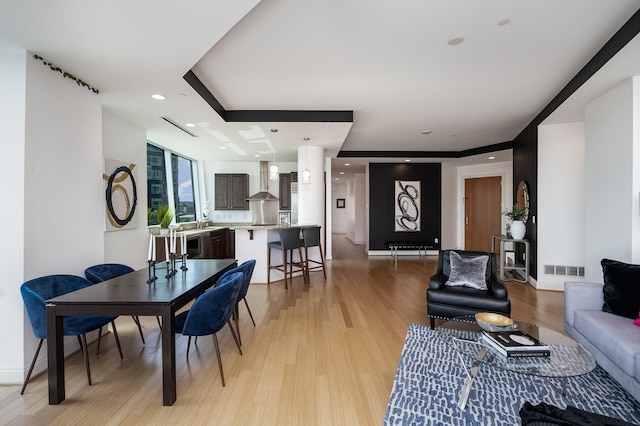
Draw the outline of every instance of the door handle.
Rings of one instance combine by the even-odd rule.
[[[465,217],[465,225],[468,225],[469,223],[468,217]]]

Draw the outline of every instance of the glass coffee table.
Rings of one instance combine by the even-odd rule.
[[[550,346],[550,357],[519,357],[509,358],[500,354],[482,341],[481,337],[482,330],[477,324],[473,315],[454,318],[444,323],[437,330],[438,337],[454,348],[467,374],[459,399],[458,406],[461,409],[465,407],[474,378],[482,364],[486,364],[509,371],[541,377],[551,385],[557,388],[566,399],[566,386],[567,378],[578,376],[591,372],[596,366],[595,358],[582,346],[569,337],[549,329],[520,321],[514,321],[518,328],[533,337]],[[561,379],[561,387],[557,387],[549,379]],[[472,359],[471,366],[467,367],[466,357]]]

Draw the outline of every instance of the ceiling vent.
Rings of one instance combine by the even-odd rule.
[[[160,118],[176,127],[189,135],[193,137],[198,137],[197,135],[184,128],[169,118],[164,116],[161,116]]]

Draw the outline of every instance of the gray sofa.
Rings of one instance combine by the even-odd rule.
[[[609,313],[603,311],[603,284],[579,282],[566,282],[565,287],[565,331],[575,340],[581,344],[594,355],[598,364],[626,389],[636,400],[640,401],[640,327],[634,326],[634,320]]]

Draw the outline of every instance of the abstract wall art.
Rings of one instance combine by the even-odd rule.
[[[133,229],[138,227],[138,223],[136,211],[137,203],[137,191],[135,177],[135,164],[127,163],[117,160],[105,158],[105,166],[103,176],[105,185],[106,231],[129,229]]]
[[[421,181],[409,181],[395,180],[395,232],[420,232],[421,228],[421,220],[420,197]]]

